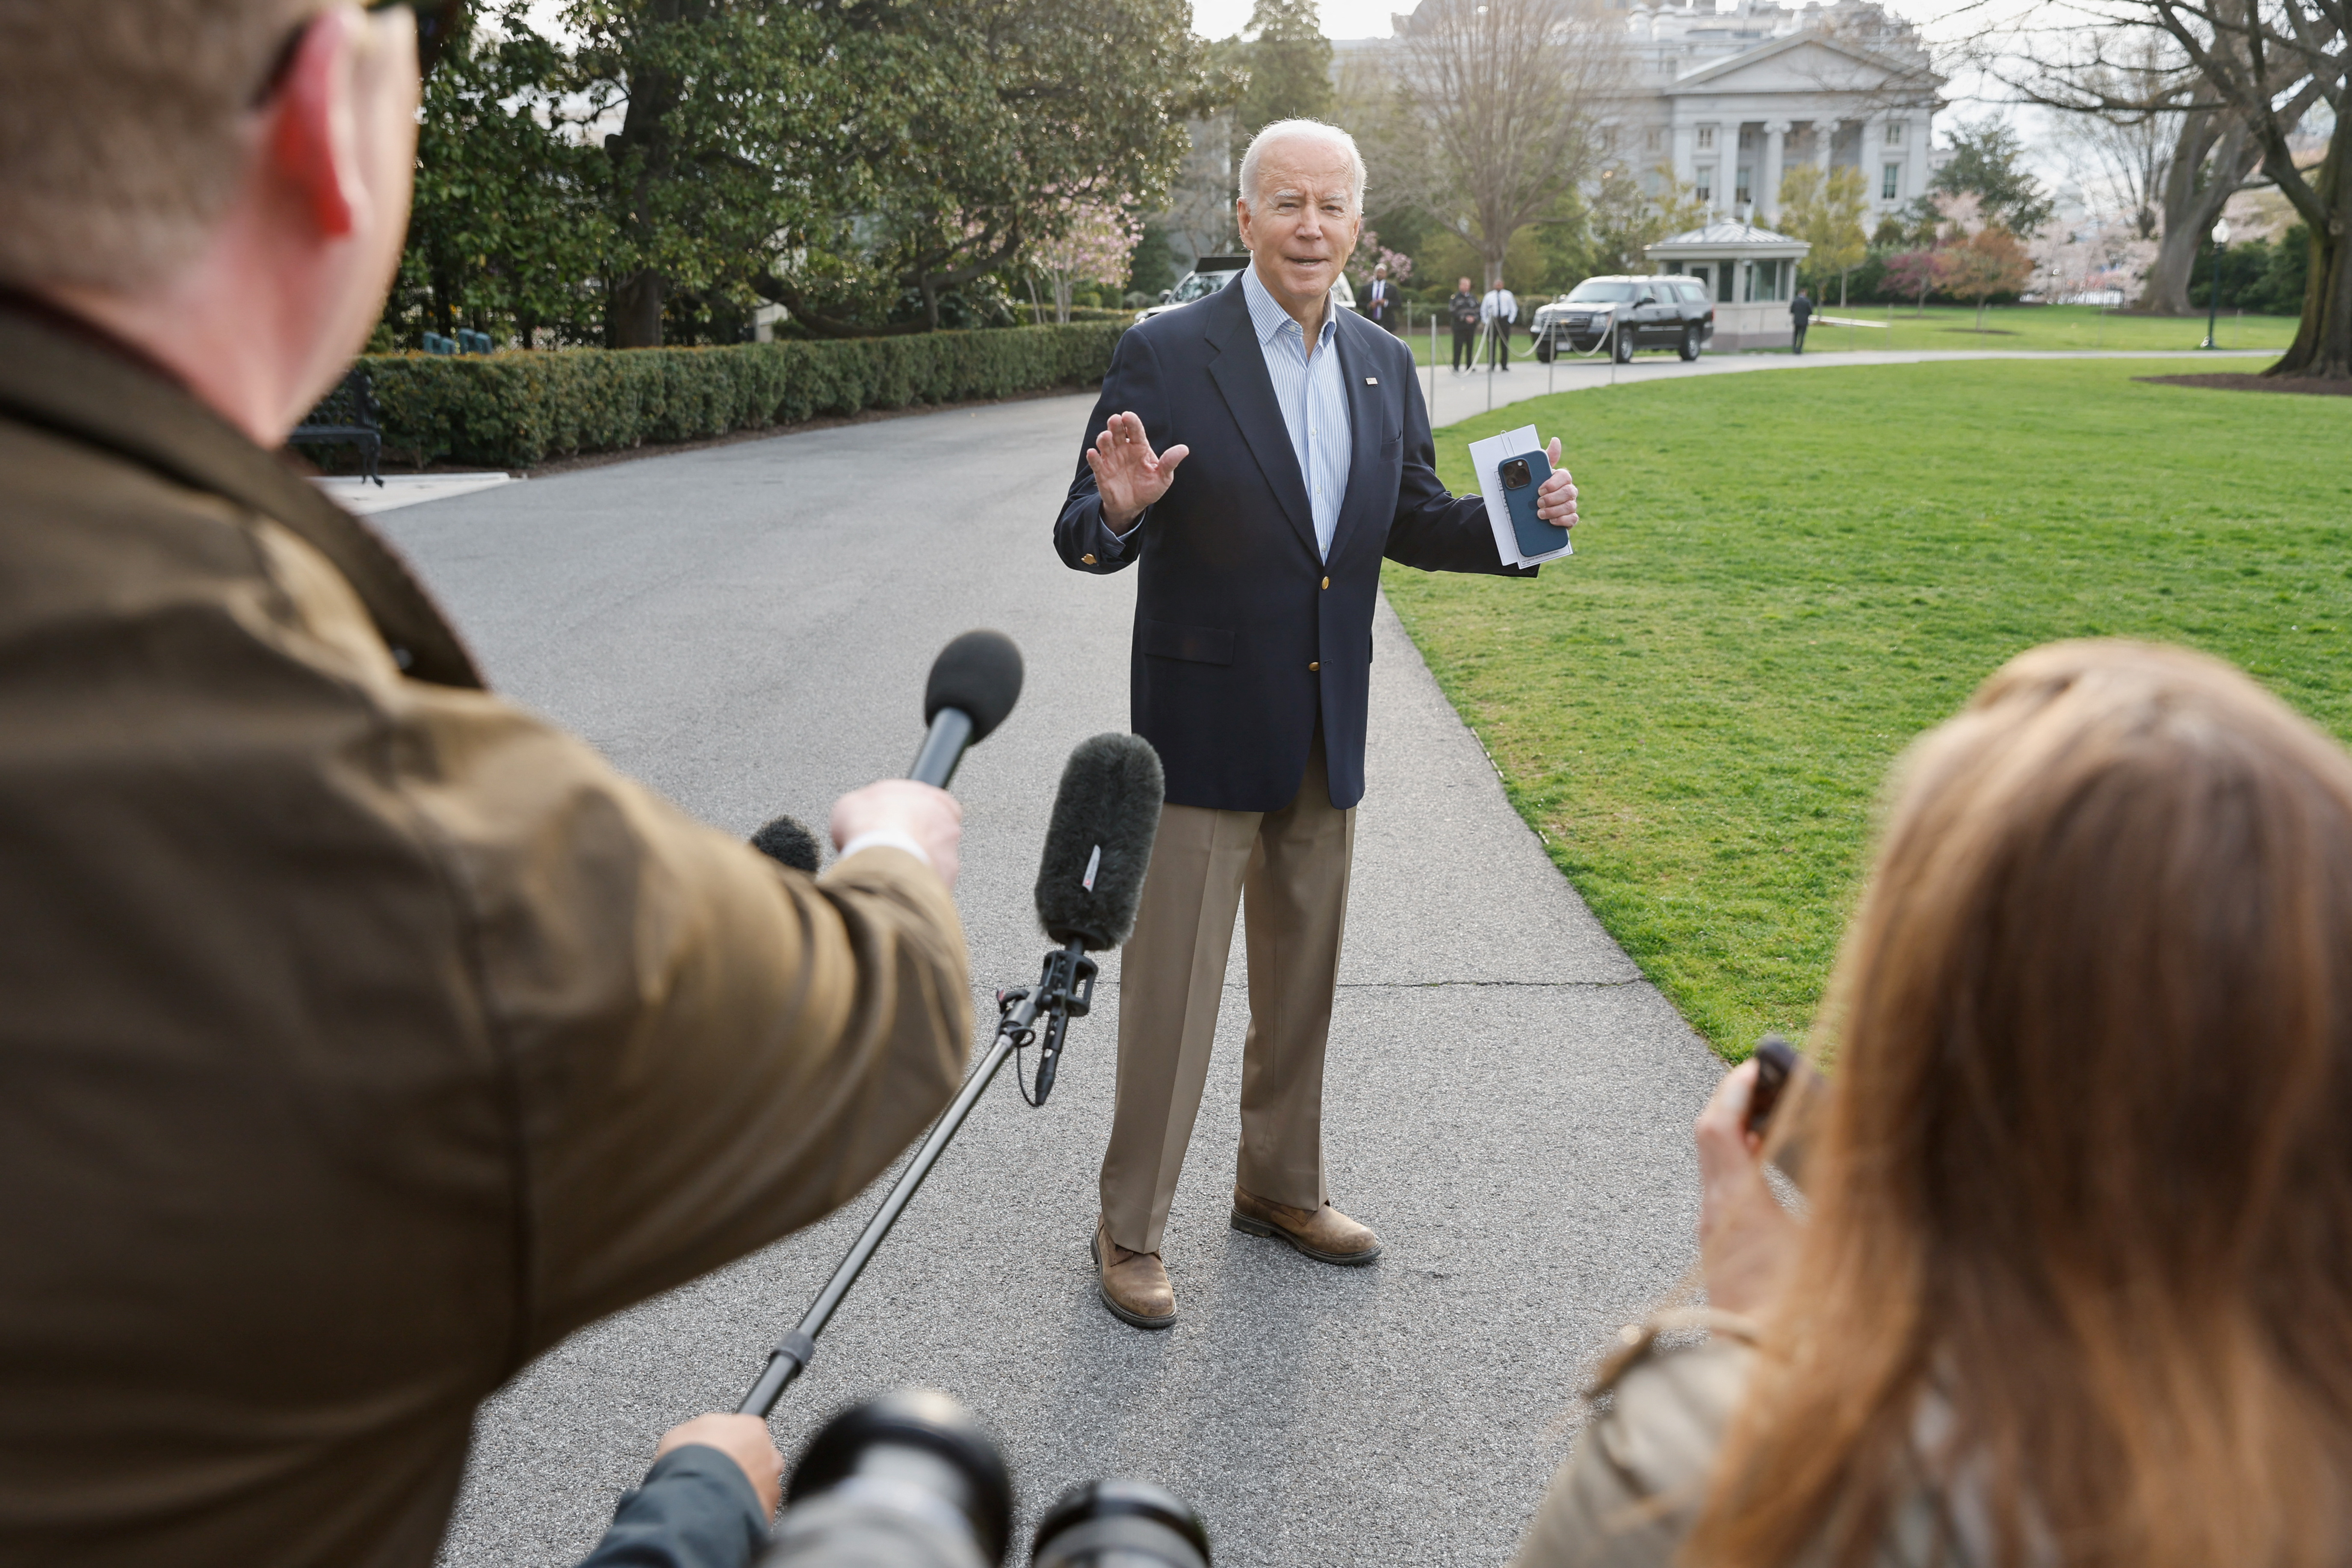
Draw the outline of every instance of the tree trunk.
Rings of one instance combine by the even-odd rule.
[[[2158,253],[2144,279],[2141,295],[2128,309],[2138,313],[2179,316],[2194,313],[2188,295],[2199,248],[2230,196],[2241,186],[2260,158],[2260,146],[2241,122],[2223,123],[2215,112],[2204,111],[2185,115],[2162,193],[2163,221]]]
[[[2352,261],[2347,261],[2347,239],[2352,239],[2352,146],[2345,118],[2339,117],[2332,132],[2328,150],[2308,189],[2325,205],[2326,222],[2308,223],[2312,262],[2298,333],[2285,355],[2262,374],[2272,376],[2298,376],[2336,380],[2352,379]]]
[[[646,268],[625,279],[614,289],[610,308],[613,347],[620,349],[661,347],[665,279],[660,272]]]

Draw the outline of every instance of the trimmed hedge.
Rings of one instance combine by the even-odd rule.
[[[705,348],[616,351],[584,349],[458,356],[412,354],[366,356],[386,447],[421,464],[440,458],[515,468],[558,456],[696,439],[864,410],[995,397],[1100,379],[1108,371],[1122,322],[1072,324],[845,340],[802,340]]]

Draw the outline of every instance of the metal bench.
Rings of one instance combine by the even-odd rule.
[[[306,446],[355,445],[359,447],[362,482],[372,479],[382,489],[383,482],[377,469],[382,439],[372,388],[372,379],[364,369],[354,367],[338,386],[316,405],[289,437],[289,445]]]

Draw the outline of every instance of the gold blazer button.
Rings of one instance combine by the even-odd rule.
[[[1307,667],[1310,672],[1316,671],[1319,671],[1319,661],[1311,661]]]
[[[1087,553],[1082,556],[1082,563],[1089,565],[1097,563],[1097,556],[1092,553]]]

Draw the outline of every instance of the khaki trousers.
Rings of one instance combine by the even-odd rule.
[[[1237,907],[1246,900],[1250,1019],[1244,1064],[1237,1180],[1252,1194],[1298,1208],[1318,1208],[1327,1200],[1319,1136],[1323,1068],[1347,904],[1355,813],[1330,805],[1321,736],[1318,733],[1299,791],[1288,805],[1272,814],[1164,806],[1134,927],[1123,953],[1114,1124],[1099,1180],[1102,1208],[1113,1242],[1133,1251],[1157,1252],[1205,1085]]]

